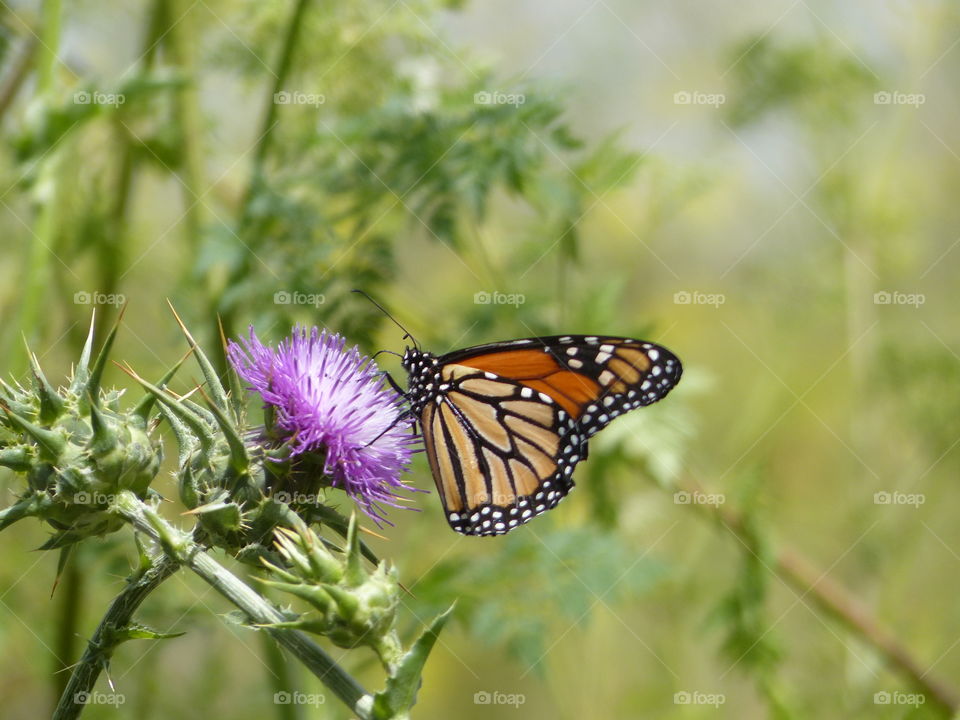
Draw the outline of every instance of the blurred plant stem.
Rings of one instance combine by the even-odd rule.
[[[274,694],[281,693],[293,693],[302,687],[296,665],[288,662],[274,639],[266,634],[261,634],[261,644],[263,661],[267,669],[267,682]],[[303,717],[302,706],[294,703],[275,703],[276,717],[282,720],[298,720]],[[265,597],[269,597],[267,587],[261,587],[261,594]],[[245,579],[251,576],[245,575]]]
[[[772,555],[772,566],[766,565],[769,570],[800,592],[799,599],[809,597],[820,611],[838,621],[844,628],[881,655],[891,668],[902,675],[927,696],[933,704],[947,716],[952,718],[960,709],[960,695],[954,687],[934,676],[923,665],[893,634],[883,628],[864,605],[839,584],[827,577],[827,571],[822,571],[801,554],[790,548],[782,545]],[[744,551],[753,553],[753,540],[750,535],[747,520],[743,514],[722,504],[689,503],[688,507],[694,508],[721,525],[736,537]],[[707,492],[698,483],[692,482],[677,490],[697,493]]]
[[[283,90],[292,67],[296,47],[310,0],[296,0],[287,23],[282,43],[279,48],[274,79],[266,104],[263,121],[255,143],[250,178],[239,209],[236,233],[238,242],[243,242],[255,225],[253,211],[254,201],[264,183],[266,162],[269,155],[274,130],[278,122],[277,116],[279,105],[275,100],[275,95]],[[237,336],[234,306],[218,307],[221,293],[215,293],[210,297],[214,312],[210,312],[210,317],[219,317],[219,324],[212,329],[212,337],[233,337]],[[248,274],[252,251],[247,251],[233,269],[227,282],[227,287]],[[220,346],[214,357],[220,375],[227,372],[227,363],[224,349]]]
[[[59,168],[62,157],[62,148],[53,148],[46,156],[37,161],[40,165],[33,190],[35,213],[34,230],[23,281],[19,317],[10,326],[5,345],[9,351],[18,340],[14,337],[18,329],[26,335],[28,342],[36,341],[41,328],[45,326],[40,317],[43,295],[48,289],[47,279],[48,273],[47,266],[56,243],[59,184]],[[52,103],[55,99],[61,24],[61,0],[46,0],[43,4],[37,56],[37,80],[36,95],[43,102]],[[16,377],[26,369],[24,353],[15,353],[10,361],[10,370]]]
[[[264,633],[261,638],[262,649],[265,663],[270,671],[267,680],[275,696],[278,693],[294,693],[300,685],[296,681],[295,665],[288,662],[274,639]],[[282,720],[298,720],[303,717],[302,706],[294,703],[285,704],[281,703],[275,703],[276,717]]]
[[[41,160],[34,192],[36,213],[34,237],[29,254],[19,318],[13,327],[20,328],[27,338],[28,343],[37,340],[36,336],[47,324],[41,321],[42,298],[48,291],[49,270],[47,266],[57,243],[61,161],[63,157],[61,148],[54,148]],[[51,674],[51,689],[55,698],[60,696],[67,679],[64,672],[70,659],[76,654],[78,624],[84,594],[83,575],[72,561],[68,558],[60,586],[61,600],[54,632],[53,668]],[[57,91],[56,74],[58,70],[62,9],[60,0],[46,0],[43,5],[37,60],[37,94],[42,102],[54,103]],[[12,354],[11,360],[12,372],[16,375],[23,371],[26,360],[24,352]],[[62,142],[67,145],[71,140],[65,137]]]
[[[12,68],[0,88],[0,122],[6,113],[33,67],[36,60],[36,51],[39,44],[39,39],[36,35],[32,34],[24,40],[24,45],[18,57],[13,61]]]
[[[124,251],[128,244],[128,218],[131,193],[137,164],[135,148],[130,129],[124,123],[122,113],[118,112],[112,116],[112,131],[117,149],[114,188],[107,218],[107,230],[98,238],[96,270],[98,274],[97,289],[105,295],[119,294],[126,256]],[[166,0],[154,0],[147,18],[142,37],[139,72],[147,73],[153,67],[159,42],[166,28]],[[110,326],[118,309],[116,305],[107,303],[97,307],[99,322],[104,326]],[[77,347],[81,347],[84,337],[81,331],[75,330],[70,333]]]
[[[199,42],[195,28],[194,10],[195,4],[184,0],[162,0],[161,5],[166,27],[165,43],[173,62],[187,79],[175,96],[175,121],[178,127],[181,158],[179,172],[183,193],[184,212],[182,217],[187,250],[194,257],[199,250],[204,206],[202,198],[206,191],[203,178],[203,158],[200,140],[203,136],[200,110],[198,102],[199,90],[198,86],[200,74],[198,69],[196,52]]]
[[[75,657],[80,633],[80,619],[86,598],[83,566],[86,561],[84,547],[77,547],[70,552],[57,583],[59,597],[55,625],[56,636],[53,647],[54,671],[52,675],[53,685],[52,689],[54,702],[62,696],[69,679],[68,671],[70,661]]]

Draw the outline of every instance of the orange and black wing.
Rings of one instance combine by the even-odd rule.
[[[558,336],[497,343],[461,350],[438,358],[437,377],[429,396],[422,398],[420,419],[429,462],[449,523],[458,532],[471,535],[501,535],[556,505],[573,488],[573,468],[587,454],[587,439],[622,413],[660,400],[678,383],[683,368],[673,353],[655,344],[626,338],[595,336]]]

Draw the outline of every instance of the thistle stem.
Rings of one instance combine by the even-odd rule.
[[[39,501],[34,496],[26,499],[21,500],[15,504],[0,511],[0,531],[17,521],[26,517],[35,515],[40,505]]]
[[[77,701],[78,697],[92,691],[101,672],[106,666],[114,647],[109,640],[115,631],[129,624],[135,612],[146,598],[165,580],[179,569],[179,564],[161,554],[153,558],[150,565],[131,579],[121,593],[113,600],[87,645],[85,652],[75,667],[55,709],[52,720],[72,720],[78,717],[86,705]]]
[[[187,566],[245,614],[252,623],[265,626],[290,620],[274,606],[210,556],[186,533],[174,527],[128,490],[117,494],[113,509],[138,530],[159,544],[172,562]],[[265,627],[266,632],[296,657],[362,720],[371,718],[372,697],[315,642],[302,632],[286,629]]]

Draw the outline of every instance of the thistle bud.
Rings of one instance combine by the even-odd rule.
[[[276,548],[283,561],[283,566],[262,561],[273,579],[260,581],[266,585],[306,600],[317,613],[281,625],[295,627],[326,636],[339,647],[350,648],[366,645],[374,649],[388,669],[398,660],[401,651],[393,628],[399,603],[400,588],[395,570],[382,561],[372,572],[363,567],[356,520],[355,515],[350,520],[346,546],[341,552],[333,553],[310,528],[301,523],[295,531],[281,528],[276,530]]]
[[[91,371],[89,364],[93,335],[93,327],[68,387],[54,388],[46,378],[34,354],[29,354],[33,380],[30,387],[4,385],[0,393],[0,463],[23,474],[27,485],[15,505],[0,516],[0,528],[21,517],[33,515],[46,520],[59,532],[42,547],[61,547],[90,536],[99,535],[118,529],[123,522],[109,510],[112,499],[120,490],[130,490],[143,499],[159,470],[162,458],[161,446],[149,435],[144,419],[136,414],[117,411],[116,392],[103,393],[98,383],[117,328],[110,333]]]

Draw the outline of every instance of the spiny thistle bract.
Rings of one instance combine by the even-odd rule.
[[[385,690],[363,695],[352,710],[362,718],[403,720],[416,700],[422,668],[450,611],[438,616],[409,648],[403,649],[394,628],[401,590],[395,569],[379,560],[360,540],[355,514],[348,519],[321,501],[303,507],[282,501],[276,492],[277,482],[290,487],[342,487],[374,518],[382,519],[378,503],[394,504],[393,490],[408,487],[400,480],[412,453],[405,423],[396,423],[399,396],[385,390],[372,362],[355,350],[344,352],[341,338],[296,331],[290,345],[306,343],[320,355],[295,355],[288,369],[305,360],[302,372],[290,374],[282,388],[287,398],[313,404],[314,428],[326,433],[307,442],[300,434],[268,438],[272,428],[248,428],[238,374],[227,372],[227,387],[181,321],[191,351],[154,385],[128,367],[121,367],[146,390],[146,396],[131,410],[121,409],[121,392],[100,390],[100,381],[118,328],[115,324],[92,366],[93,326],[68,387],[54,390],[31,354],[32,388],[0,382],[0,464],[24,475],[27,484],[16,503],[0,512],[0,530],[21,518],[35,516],[51,524],[58,532],[43,548],[65,548],[78,541],[116,530],[134,517],[150,518],[159,545],[176,564],[190,564],[181,552],[186,543],[199,550],[216,547],[270,575],[260,582],[307,600],[318,613],[274,624],[274,628],[298,628],[324,636],[344,649],[368,645],[378,654],[387,672]],[[197,524],[188,532],[175,528],[155,511],[158,495],[151,487],[162,463],[161,443],[149,433],[161,419],[173,430],[179,449],[175,473],[182,499]],[[165,386],[189,354],[194,356],[203,376],[203,384],[184,396],[175,394]],[[346,539],[342,549],[309,526],[316,521]],[[363,558],[373,563],[374,570],[364,568]]]
[[[382,560],[371,573],[363,567],[355,514],[351,517],[345,549],[340,552],[331,552],[317,535],[302,522],[294,530],[277,527],[275,545],[284,562],[283,568],[266,560],[262,561],[274,580],[260,580],[265,585],[284,591],[308,601],[318,613],[312,617],[305,617],[279,626],[296,628],[326,636],[339,647],[350,648],[366,645],[374,649],[388,670],[398,663],[402,651],[393,627],[399,600],[400,589],[395,569]]]
[[[124,412],[119,407],[120,392],[101,390],[100,383],[105,363],[116,333],[116,326],[109,334],[98,357],[91,368],[90,361],[93,339],[93,324],[69,385],[55,389],[45,377],[35,356],[29,352],[32,380],[31,387],[0,382],[0,464],[24,474],[27,485],[15,504],[0,513],[0,529],[23,517],[36,516],[48,522],[57,532],[42,547],[46,549],[68,546],[87,537],[102,535],[118,529],[124,523],[108,509],[112,499],[120,490],[128,490],[145,499],[159,470],[162,458],[161,445],[149,435],[146,410],[143,406]]]

